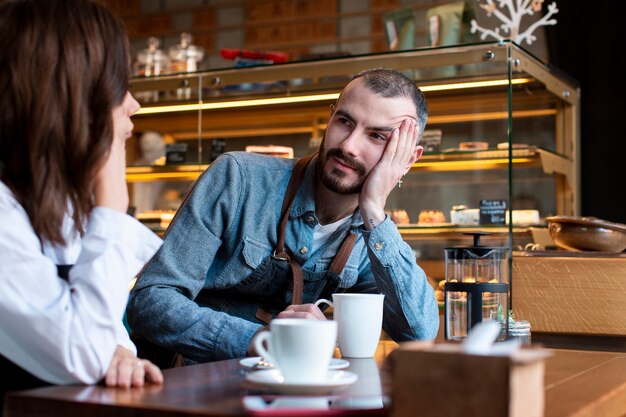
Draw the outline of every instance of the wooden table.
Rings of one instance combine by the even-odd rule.
[[[215,416],[228,417],[245,415],[241,400],[245,394],[259,393],[242,384],[247,373],[239,364],[237,359],[165,370],[165,383],[161,386],[150,386],[125,390],[108,388],[100,386],[56,386],[9,394],[5,406],[5,417],[58,416]],[[554,355],[547,360],[545,380],[546,400],[545,417],[575,416],[579,417],[626,416],[626,353],[580,351],[568,350],[553,350]],[[375,360],[356,360],[351,367],[361,377],[355,385],[332,393],[338,396],[359,395],[366,396],[388,392],[390,388],[384,373],[380,376],[372,363],[380,364],[382,360],[396,345],[392,342],[381,342]]]
[[[551,417],[563,416],[592,417],[626,416],[626,353],[566,350],[553,349],[554,356],[547,359],[545,381],[545,417]]]

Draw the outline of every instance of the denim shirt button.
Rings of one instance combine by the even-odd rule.
[[[315,220],[313,216],[307,216],[305,219],[306,222],[310,224],[313,223],[314,223]]]
[[[380,242],[376,242],[374,245],[375,250],[380,251],[382,249],[383,245],[384,244]]]
[[[301,248],[300,251],[301,254],[305,254],[308,253],[308,248],[305,246]]]

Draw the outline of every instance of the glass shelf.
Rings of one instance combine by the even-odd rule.
[[[512,160],[508,160],[509,150],[455,151],[425,154],[412,167],[411,171],[454,171],[504,169],[508,168],[510,162],[516,166],[523,167],[542,167],[546,173],[557,172],[567,176],[572,168],[571,163],[566,157],[543,149],[514,149],[512,153]],[[179,180],[194,181],[210,164],[182,164],[180,165],[146,166],[128,166],[126,177],[128,182],[171,180]]]
[[[130,91],[140,99],[143,108],[133,119],[137,136],[127,142],[128,167],[127,176],[132,200],[141,212],[175,209],[189,187],[221,152],[242,151],[249,145],[291,146],[296,159],[316,151],[324,134],[331,104],[335,102],[342,87],[357,73],[367,68],[386,67],[400,71],[415,80],[425,94],[429,109],[427,129],[441,130],[440,143],[413,165],[403,180],[402,188],[393,190],[386,201],[389,210],[403,210],[415,222],[422,210],[437,210],[447,214],[457,204],[476,209],[482,199],[506,200],[510,210],[538,210],[541,219],[551,215],[579,215],[579,87],[512,42],[486,42],[475,44],[423,49],[240,68],[226,68],[148,78],[132,78]],[[484,231],[492,233],[491,242],[498,246],[523,247],[532,240],[531,226],[461,226],[443,225],[426,227],[414,225],[399,225],[400,232],[415,251],[417,259],[430,276],[440,276],[444,245],[467,245],[470,239],[462,233]],[[158,132],[166,143],[187,143],[186,165],[146,166],[135,161],[153,161],[157,158],[142,158],[141,137],[145,132]],[[459,151],[463,142],[485,142],[486,150]],[[497,148],[505,142],[511,150]],[[148,199],[152,205],[138,204]]]

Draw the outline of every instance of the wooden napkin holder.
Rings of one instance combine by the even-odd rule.
[[[392,374],[392,417],[542,417],[544,413],[544,380],[545,360],[550,354],[547,350],[539,348],[525,348],[511,356],[492,356],[472,355],[462,352],[460,344],[435,344],[431,342],[409,342],[400,345],[390,356],[390,367]]]

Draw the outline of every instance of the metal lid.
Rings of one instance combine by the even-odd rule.
[[[491,254],[497,255],[508,252],[508,247],[496,247],[480,246],[480,237],[491,234],[487,232],[472,232],[470,233],[462,233],[465,235],[473,236],[473,246],[464,246],[446,247],[445,250],[447,257],[453,259],[466,259],[468,253],[481,258]]]

